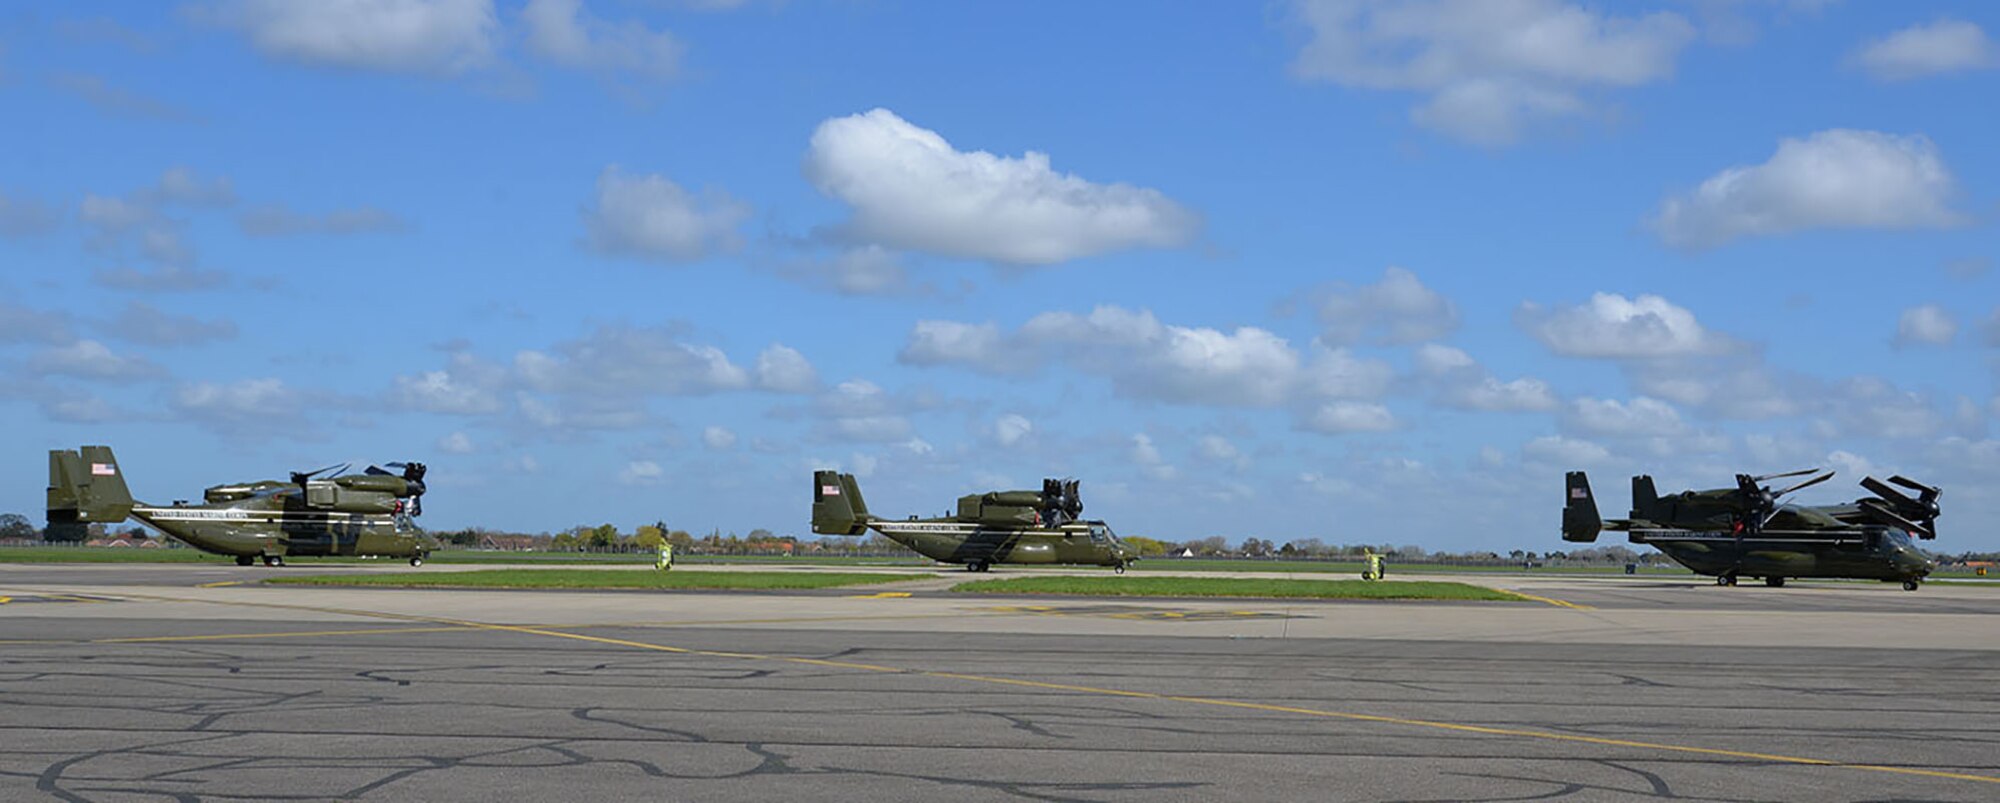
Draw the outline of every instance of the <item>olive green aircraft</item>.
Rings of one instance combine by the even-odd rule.
[[[1077,480],[1044,480],[1042,491],[998,491],[959,497],[956,515],[925,519],[912,516],[903,521],[871,516],[853,475],[824,470],[815,473],[811,528],[816,533],[834,535],[862,535],[870,529],[939,562],[965,564],[969,572],[987,572],[994,563],[1033,564],[1067,564],[1112,566],[1119,574],[1138,559],[1138,551],[1121,540],[1105,522],[1079,519],[1082,509]]]
[[[1783,496],[1833,478],[1831,471],[1775,491],[1765,481],[1814,474],[1817,468],[1762,476],[1737,474],[1735,487],[1658,496],[1651,476],[1633,476],[1631,518],[1602,521],[1585,472],[1568,472],[1566,479],[1567,496],[1561,525],[1565,541],[1594,542],[1601,530],[1628,531],[1630,543],[1651,545],[1698,574],[1714,576],[1718,585],[1734,586],[1741,576],[1761,577],[1768,586],[1781,587],[1788,578],[1851,578],[1901,582],[1906,590],[1914,590],[1937,565],[1911,539],[1935,539],[1941,489],[1895,475],[1888,482],[1917,493],[1915,498],[1869,476],[1859,484],[1874,495],[1841,505],[1809,506],[1779,503]]]
[[[238,565],[249,566],[260,559],[266,566],[282,566],[287,556],[371,556],[407,558],[412,566],[420,566],[436,545],[413,520],[422,513],[426,467],[420,463],[389,463],[400,475],[372,465],[362,473],[343,474],[344,465],[291,474],[289,481],[273,480],[211,486],[204,491],[204,504],[149,505],[132,499],[119,464],[108,446],[85,446],[78,450],[50,450],[46,513],[51,531],[80,530],[92,523],[116,524],[131,518],[206,552],[234,556]]]

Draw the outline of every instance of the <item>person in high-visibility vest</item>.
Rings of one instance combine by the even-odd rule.
[[[1364,580],[1372,581],[1383,579],[1383,557],[1369,550],[1365,552],[1366,567],[1362,576]]]
[[[658,556],[656,560],[656,568],[662,571],[666,571],[671,569],[673,565],[673,553],[671,543],[664,542],[660,545]]]

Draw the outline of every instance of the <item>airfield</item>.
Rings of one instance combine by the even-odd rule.
[[[308,573],[409,571],[405,566],[318,565],[305,560],[283,569],[143,564],[0,565],[0,799],[137,800],[321,799],[888,800],[1645,800],[2000,800],[2000,583],[1936,583],[1912,593],[1890,584],[1835,582],[1719,588],[1698,577],[1501,574],[1392,576],[1455,580],[1528,594],[1522,602],[1279,601],[985,596],[948,592],[966,573],[891,585],[787,593],[427,590],[256,586],[255,579]]]

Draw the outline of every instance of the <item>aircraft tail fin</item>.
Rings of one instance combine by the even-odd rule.
[[[1563,539],[1573,542],[1594,542],[1604,526],[1585,472],[1573,471],[1566,474],[1566,499],[1562,520]]]
[[[107,446],[84,446],[77,450],[51,450],[49,454],[49,481],[46,506],[50,540],[82,540],[89,523],[114,524],[124,521],[130,514],[135,503],[111,449]]]
[[[1639,475],[1632,478],[1632,510],[1631,515],[1635,519],[1659,521],[1671,518],[1670,516],[1663,516],[1656,510],[1659,506],[1659,498],[1652,477],[1648,475]]]
[[[815,471],[811,528],[814,533],[833,535],[859,535],[867,532],[867,522],[871,517],[853,475],[827,470]]]

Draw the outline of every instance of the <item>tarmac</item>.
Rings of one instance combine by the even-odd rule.
[[[1397,579],[1452,579],[1514,590],[1533,599],[1500,603],[1276,601],[967,596],[946,591],[963,573],[900,584],[804,593],[420,590],[277,587],[253,583],[276,573],[404,570],[302,562],[284,569],[175,565],[0,565],[0,799],[125,800],[1155,800],[2000,800],[2000,585],[1794,583],[1785,588],[1718,588],[1698,578],[1535,575],[1401,575]]]

